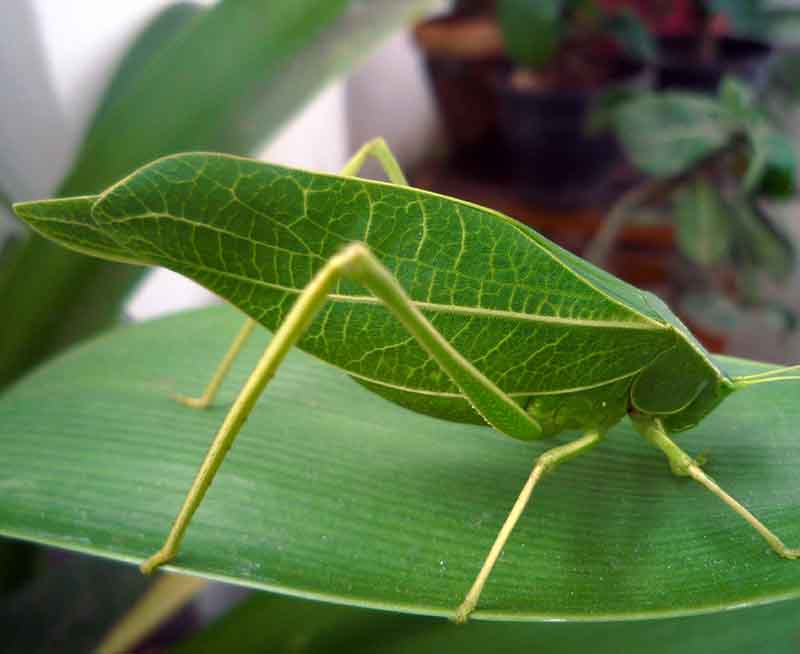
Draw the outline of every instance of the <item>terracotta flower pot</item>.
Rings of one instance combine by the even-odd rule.
[[[465,160],[481,156],[482,149],[491,148],[496,141],[497,115],[494,81],[499,62],[503,55],[502,37],[495,21],[489,17],[461,14],[447,14],[418,23],[414,29],[415,40],[423,54],[430,84],[451,153],[457,159]]]

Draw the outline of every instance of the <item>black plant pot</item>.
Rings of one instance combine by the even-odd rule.
[[[519,187],[520,192],[530,201],[547,208],[573,209],[605,203],[614,199],[607,192],[610,181],[625,164],[625,157],[615,137],[609,130],[592,131],[590,118],[606,94],[616,90],[648,88],[652,77],[643,64],[621,60],[610,82],[587,89],[553,90],[521,89],[512,84],[507,73],[498,79],[498,99],[499,129],[507,154],[507,163],[512,169],[511,176]]]
[[[769,44],[746,38],[728,36],[714,39],[714,57],[709,61],[704,61],[699,54],[702,49],[698,37],[690,36],[678,36],[659,38],[659,61],[657,66],[656,85],[658,89],[676,89],[708,93],[715,93],[721,80],[727,75],[733,75],[757,89],[762,86],[766,79],[774,50]]]

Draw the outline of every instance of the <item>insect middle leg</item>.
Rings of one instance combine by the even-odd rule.
[[[738,514],[761,535],[775,552],[783,558],[792,559],[800,558],[800,548],[788,548],[780,538],[769,529],[739,502],[725,491],[710,477],[701,469],[700,464],[683,451],[668,435],[660,420],[644,416],[634,417],[634,424],[642,435],[666,455],[672,472],[678,476],[689,476],[715,495]]]
[[[230,369],[235,359],[243,348],[258,323],[253,318],[248,317],[215,370],[202,395],[198,396],[188,396],[179,394],[174,397],[177,401],[189,407],[203,409],[208,407],[213,401],[223,381]],[[340,171],[341,176],[356,176],[369,157],[373,157],[380,165],[389,180],[396,185],[408,186],[408,182],[397,160],[386,142],[383,138],[376,138],[364,144],[351,158]]]

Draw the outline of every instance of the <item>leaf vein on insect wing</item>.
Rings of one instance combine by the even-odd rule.
[[[492,211],[416,189],[293,170],[250,161],[203,154],[168,158],[138,172],[98,202],[100,216],[120,244],[133,238],[146,256],[199,281],[272,329],[284,319],[295,298],[324,264],[348,242],[364,241],[448,341],[507,392],[546,392],[598,383],[632,373],[663,350],[674,336],[640,299],[640,292],[585,264],[524,227]],[[337,285],[330,301],[298,344],[312,354],[357,376],[420,391],[456,392],[452,384],[388,311],[362,287],[346,279]]]

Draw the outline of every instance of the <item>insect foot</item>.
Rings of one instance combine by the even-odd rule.
[[[640,415],[636,416],[631,416],[638,431],[650,442],[665,454],[672,470],[677,475],[690,477],[716,496],[745,520],[752,528],[756,530],[775,552],[784,559],[800,559],[800,548],[788,548],[778,536],[769,529],[745,507],[723,489],[701,469],[700,465],[679,448],[668,435],[661,421],[657,418]]]
[[[166,563],[172,558],[173,554],[172,552],[168,552],[164,547],[146,560],[140,565],[140,571],[144,574],[152,574],[157,568]]]
[[[195,397],[177,394],[172,397],[178,403],[191,408],[200,409],[206,409],[210,404],[210,399],[204,396]]]
[[[789,548],[781,543],[781,547],[776,551],[782,557],[791,560],[795,560],[800,558],[800,548]]]

